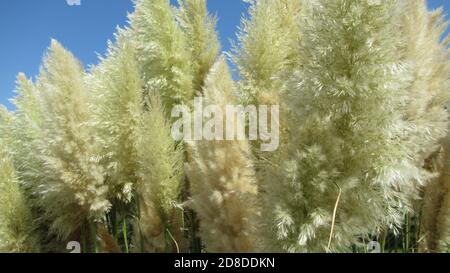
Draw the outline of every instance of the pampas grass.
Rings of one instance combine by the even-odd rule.
[[[192,161],[187,167],[187,173],[191,183],[192,205],[199,217],[201,230],[200,234],[208,250],[212,252],[250,252],[256,249],[256,239],[255,234],[256,228],[254,219],[258,216],[257,197],[257,188],[253,166],[251,159],[249,142],[243,141],[222,141],[218,140],[208,141],[194,142],[191,147]],[[225,60],[221,58],[211,70],[205,84],[204,95],[205,102],[209,105],[218,105],[225,113],[225,106],[232,104],[236,101],[234,93],[234,86]]]
[[[167,0],[135,0],[135,13],[129,15],[129,26],[119,29],[98,64],[87,69],[62,45],[52,39],[38,76],[34,80],[18,74],[14,112],[0,106],[0,252],[62,252],[69,241],[79,241],[83,252],[289,252],[365,252],[367,240],[380,240],[383,252],[446,252],[450,243],[448,110],[450,67],[448,45],[450,38],[441,38],[447,27],[442,10],[428,11],[424,0],[349,1],[249,0],[249,14],[243,18],[232,52],[226,54],[235,65],[240,75],[234,79],[225,57],[219,57],[221,47],[216,29],[217,18],[208,14],[206,0],[179,0],[176,8]],[[228,105],[280,106],[280,146],[276,152],[259,152],[260,141],[214,140],[178,141],[173,138],[171,111],[176,104],[191,110],[196,96],[223,109]]]
[[[8,152],[7,144],[0,138],[0,213],[0,241],[0,253],[17,252],[40,252],[39,238],[36,224],[33,219],[32,214],[25,195],[21,187],[19,179],[11,158]],[[4,131],[7,121],[4,112],[0,117],[0,132],[2,136],[8,133]]]

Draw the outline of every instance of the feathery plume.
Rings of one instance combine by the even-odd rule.
[[[135,12],[130,16],[131,28],[134,33],[132,37],[135,41],[136,45],[137,59],[141,67],[142,74],[146,84],[147,90],[158,90],[165,106],[170,108],[176,104],[185,103],[190,101],[194,94],[192,83],[193,78],[191,69],[190,54],[185,35],[175,20],[175,14],[168,0],[137,0],[135,3]]]
[[[419,166],[423,166],[424,160],[440,148],[439,141],[446,136],[449,123],[448,114],[445,107],[450,98],[450,84],[448,80],[450,75],[450,67],[448,45],[445,41],[441,43],[441,37],[447,25],[440,9],[430,13],[427,9],[427,3],[423,0],[416,1],[403,1],[400,9],[402,22],[402,28],[406,38],[404,53],[405,62],[412,64],[413,78],[410,89],[410,99],[406,107],[405,119],[414,121],[415,133],[411,134],[410,147]]]
[[[157,251],[160,252],[167,248],[164,243],[165,230],[171,230],[172,218],[177,203],[180,192],[181,182],[184,175],[182,165],[184,157],[182,146],[174,141],[171,134],[171,127],[165,116],[165,111],[161,100],[158,95],[153,91],[148,98],[147,102],[148,108],[141,116],[136,133],[139,137],[136,138],[136,145],[138,165],[139,167],[137,173],[139,181],[137,189],[141,215],[138,220],[138,239],[144,246],[144,251],[151,252]]]
[[[216,18],[209,15],[207,9],[206,0],[179,0],[179,10],[177,16],[179,23],[187,38],[187,44],[190,50],[193,80],[193,87],[196,92],[201,92],[207,75],[217,59],[220,48],[218,37],[215,29],[217,20]]]
[[[446,252],[450,244],[450,138],[448,137],[442,141],[442,146],[441,150],[431,157],[427,163],[427,167],[432,171],[437,173],[436,177],[430,180],[425,188],[421,218],[421,225],[422,235],[424,236],[423,241],[420,246],[422,252]]]
[[[255,229],[255,219],[258,213],[256,197],[257,189],[254,170],[250,158],[250,147],[247,141],[198,141],[190,146],[192,158],[191,162],[187,164],[187,173],[191,183],[192,205],[200,220],[200,234],[209,252],[248,252],[255,251],[256,246]],[[225,60],[221,58],[215,65],[207,78],[204,93],[205,102],[209,105],[218,105],[224,111],[226,105],[235,103],[235,88]]]
[[[93,93],[93,98],[95,102],[92,107],[97,125],[97,130],[103,145],[102,163],[105,167],[107,175],[106,179],[111,191],[110,195],[112,199],[116,199],[126,203],[130,202],[137,183],[137,155],[136,138],[143,137],[136,134],[139,124],[139,119],[144,109],[143,96],[143,85],[140,75],[139,67],[135,58],[135,52],[133,44],[129,42],[129,30],[119,30],[116,36],[117,40],[115,44],[109,42],[107,56],[101,59],[101,63],[93,68],[88,80]]]
[[[284,77],[290,69],[297,65],[299,60],[299,42],[301,38],[300,31],[300,10],[302,1],[294,0],[282,0],[278,1],[266,0],[261,0],[257,1],[249,1],[251,4],[249,11],[250,18],[243,18],[238,36],[238,45],[234,45],[233,52],[234,50],[233,60],[237,65],[242,79],[241,84],[243,99],[250,103],[267,104],[278,104],[278,98],[285,81]]]
[[[29,207],[25,196],[21,188],[17,174],[14,168],[13,163],[7,151],[5,142],[0,138],[0,223],[0,252],[9,253],[39,252],[40,248],[39,243],[39,239],[36,233],[36,227],[32,217],[31,211]],[[4,136],[3,128],[0,128],[1,136]],[[2,121],[0,117],[0,127],[2,127]]]
[[[41,180],[45,179],[42,173],[35,170],[42,170],[44,162],[40,155],[40,151],[36,141],[43,138],[43,121],[44,115],[41,108],[39,93],[36,86],[41,82],[35,84],[22,73],[17,76],[17,84],[16,91],[18,95],[13,101],[16,107],[16,110],[13,116],[10,128],[11,136],[10,143],[12,146],[11,152],[17,169],[23,183],[26,188],[31,190]]]
[[[404,207],[408,207],[411,194],[415,192],[417,182],[422,180],[420,172],[410,159],[412,155],[405,147],[402,136],[412,125],[403,120],[402,112],[398,109],[407,102],[407,88],[411,80],[410,72],[401,61],[396,50],[402,41],[395,33],[395,10],[398,6],[398,0],[377,1],[321,1],[307,2],[302,9],[305,19],[301,29],[302,37],[300,52],[302,63],[291,77],[281,102],[286,109],[288,124],[288,141],[262,168],[264,200],[264,227],[272,237],[266,237],[265,248],[274,251],[301,252],[347,251],[354,245],[358,245],[361,237],[376,233],[382,224],[400,225]]]
[[[44,62],[44,67],[40,77],[38,87],[39,91],[41,112],[45,114],[42,124],[42,139],[33,140],[38,143],[39,156],[43,161],[44,169],[34,170],[46,178],[33,186],[39,197],[39,204],[45,211],[45,217],[51,221],[51,231],[56,233],[62,239],[66,239],[72,236],[79,236],[79,232],[91,223],[102,220],[110,207],[110,203],[107,198],[108,190],[104,180],[104,170],[99,163],[99,156],[101,147],[95,133],[89,105],[90,99],[84,80],[85,75],[81,64],[54,39]]]
[[[426,166],[424,171],[428,171],[427,183],[424,188],[424,196],[421,217],[423,238],[421,247],[423,251],[447,251],[446,246],[441,243],[444,235],[450,228],[446,225],[448,214],[448,169],[448,137],[445,138],[449,124],[449,115],[446,106],[450,98],[450,84],[449,80],[450,74],[450,67],[448,45],[448,39],[440,40],[448,24],[442,14],[442,9],[431,12],[427,11],[427,3],[423,0],[416,1],[403,1],[401,9],[402,29],[407,39],[405,45],[405,61],[412,63],[414,76],[410,89],[410,101],[407,105],[405,119],[414,121],[415,133],[411,135],[409,146],[418,167]]]
[[[109,45],[108,57],[102,59],[101,64],[93,69],[92,74],[93,89],[97,100],[96,118],[98,122],[104,144],[105,162],[108,175],[108,182],[113,189],[113,198],[118,198],[126,203],[131,201],[133,193],[139,208],[134,233],[134,239],[135,251],[154,252],[162,252],[166,250],[165,239],[165,231],[170,225],[171,216],[179,195],[182,167],[183,154],[180,146],[176,145],[171,137],[169,124],[166,120],[163,106],[155,90],[148,90],[144,97],[144,87],[140,78],[140,68],[136,60],[136,50],[128,37],[130,30],[120,30],[117,36],[117,43]]]

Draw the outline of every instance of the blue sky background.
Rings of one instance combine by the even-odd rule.
[[[81,6],[69,6],[65,0],[0,0],[0,104],[5,104],[8,108],[14,109],[8,100],[15,96],[15,77],[19,72],[23,72],[29,77],[34,77],[38,73],[43,55],[50,42],[50,37],[58,40],[86,65],[97,63],[97,53],[103,54],[106,49],[106,41],[112,38],[117,25],[122,26],[126,24],[127,12],[132,12],[133,6],[130,0],[81,0]],[[209,11],[219,17],[218,28],[225,51],[230,49],[229,39],[234,38],[242,15],[246,10],[247,5],[241,0],[209,0],[208,5]],[[430,8],[444,6],[446,13],[450,13],[450,0],[428,0]]]

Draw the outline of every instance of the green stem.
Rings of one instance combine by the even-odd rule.
[[[173,242],[176,248],[176,250],[178,254],[180,253],[180,249],[178,244],[176,240],[171,233],[168,227],[166,230],[166,231],[170,238]]]
[[[380,241],[381,249],[381,253],[385,253],[385,249],[387,237],[388,231],[387,233],[387,229],[383,229],[382,233],[381,231]]]
[[[99,251],[97,241],[97,230],[96,225],[95,223],[91,223],[90,226],[91,237],[93,245],[93,249],[94,253],[99,253]]]
[[[126,253],[129,253],[128,241],[127,234],[127,230],[126,219],[124,219],[123,222],[123,228],[122,228],[124,240]]]
[[[82,253],[88,253],[87,244],[86,232],[85,234],[84,230],[81,237],[82,237]]]
[[[409,219],[409,214],[407,213],[405,213],[405,228],[403,242],[403,252],[405,253],[409,253]]]

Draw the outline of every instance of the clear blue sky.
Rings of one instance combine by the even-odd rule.
[[[106,47],[106,41],[112,38],[117,25],[126,25],[126,14],[134,9],[130,0],[81,0],[81,6],[69,6],[65,0],[0,0],[0,103],[12,108],[8,100],[14,96],[15,79],[18,72],[23,72],[30,77],[37,75],[42,58],[51,38],[55,38],[71,51],[86,65],[97,63],[96,53],[104,54]],[[218,16],[219,20],[218,29],[220,33],[224,50],[230,49],[229,39],[234,37],[242,15],[246,9],[246,4],[239,0],[209,0],[208,4],[210,11]],[[450,0],[429,0],[429,7],[434,8],[444,5],[447,12],[450,12]]]

